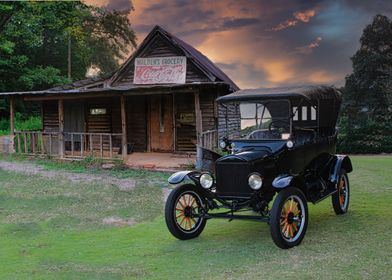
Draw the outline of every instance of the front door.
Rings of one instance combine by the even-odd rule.
[[[149,125],[150,129],[149,133],[150,137],[150,150],[154,152],[173,152],[173,104],[172,95],[159,95],[155,96],[150,96],[150,114]]]

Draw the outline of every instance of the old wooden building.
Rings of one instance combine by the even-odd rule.
[[[196,143],[209,148],[217,143],[218,119],[218,110],[215,98],[239,90],[234,82],[205,56],[188,44],[156,25],[129,59],[112,75],[108,77],[90,79],[43,91],[0,93],[0,97],[7,96],[11,101],[17,98],[42,104],[42,131],[30,132],[15,132],[14,143],[16,152],[29,153],[46,153],[57,154],[63,157],[81,157],[91,154],[102,157],[113,157],[120,154],[125,158],[129,152],[159,152],[182,153],[196,152]]]

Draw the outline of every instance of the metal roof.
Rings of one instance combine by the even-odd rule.
[[[306,86],[282,87],[270,88],[248,89],[240,90],[230,94],[221,97],[216,100],[219,102],[228,102],[233,101],[252,100],[270,99],[289,98],[305,98],[309,100],[330,99],[341,100],[341,94],[339,90],[332,86],[320,85],[310,85]]]

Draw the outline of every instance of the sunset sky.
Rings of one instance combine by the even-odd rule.
[[[343,1],[321,0],[311,1],[277,0],[273,1],[261,0],[221,0],[169,0],[163,1],[141,0],[85,0],[86,3],[118,10],[134,9],[129,15],[132,26],[141,42],[154,25],[159,25],[192,45],[212,60],[242,88],[250,88],[311,83],[333,84],[337,86],[344,86],[344,77],[351,72],[351,57],[359,47],[359,40],[363,29],[377,12],[392,17],[392,1],[370,0],[349,0]]]

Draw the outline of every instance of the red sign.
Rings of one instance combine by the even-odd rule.
[[[135,61],[134,80],[134,84],[184,84],[186,80],[186,57],[157,57],[153,58],[136,58]]]

